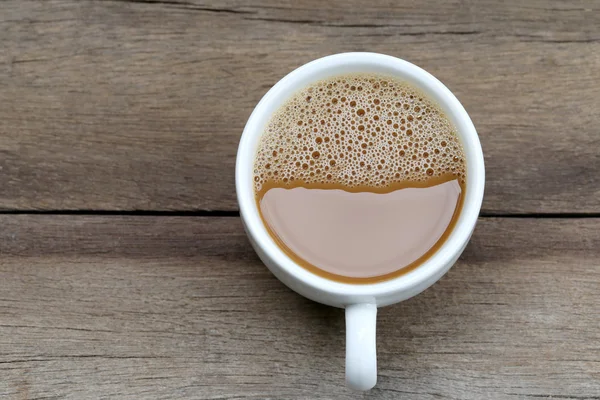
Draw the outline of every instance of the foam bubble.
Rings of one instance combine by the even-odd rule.
[[[257,192],[267,182],[274,182],[284,187],[292,184],[337,183],[348,187],[361,186],[380,188],[399,182],[413,181],[418,182],[451,174],[464,183],[466,175],[466,166],[464,153],[453,126],[436,104],[414,88],[391,77],[371,74],[340,76],[317,82],[299,91],[273,115],[261,137],[255,161],[254,179]]]

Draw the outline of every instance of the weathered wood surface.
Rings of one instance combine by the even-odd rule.
[[[225,399],[299,398],[322,399],[600,399],[600,268],[600,219],[482,219],[463,257],[441,281],[414,299],[379,310],[378,322],[379,384],[365,396],[344,389],[344,312],[313,303],[293,293],[276,280],[258,260],[244,235],[238,218],[3,215],[0,222],[0,397],[10,399],[182,398]]]
[[[447,84],[464,104],[479,131],[486,156],[488,179],[484,213],[596,213],[600,211],[600,135],[598,129],[600,106],[600,3],[593,1],[460,1],[438,2],[423,0],[406,2],[360,1],[188,1],[34,1],[6,0],[0,3],[0,209],[21,210],[236,210],[233,180],[234,157],[239,136],[250,111],[271,85],[294,68],[317,57],[344,51],[376,51],[402,57],[427,69]]]
[[[600,399],[600,217],[600,180],[600,2],[590,1],[370,1],[151,1],[32,1],[7,0],[0,2],[0,399],[188,398],[427,399]],[[342,311],[314,304],[285,288],[263,267],[246,240],[238,217],[192,217],[207,210],[237,211],[232,170],[239,136],[252,109],[267,89],[292,69],[315,58],[342,51],[375,51],[402,57],[424,67],[445,82],[467,108],[480,134],[487,162],[487,188],[482,215],[528,214],[533,217],[561,214],[558,218],[483,218],[461,260],[438,284],[412,300],[380,310],[378,318],[379,386],[365,395],[344,389],[344,321]],[[148,215],[58,215],[67,209],[89,213],[146,210]],[[156,211],[177,211],[180,217],[166,216]],[[49,211],[49,215],[27,214],[33,210]]]

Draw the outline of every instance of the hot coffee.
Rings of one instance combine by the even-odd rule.
[[[263,222],[282,250],[299,265],[317,274],[333,280],[352,283],[372,283],[396,277],[417,267],[435,253],[449,235],[460,214],[467,182],[465,156],[454,127],[438,106],[417,89],[392,77],[370,74],[338,76],[314,83],[296,93],[273,116],[260,140],[254,167],[255,194]]]

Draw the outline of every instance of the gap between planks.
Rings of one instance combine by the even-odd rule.
[[[47,215],[66,216],[70,215],[93,216],[135,216],[140,217],[144,216],[159,217],[163,216],[168,217],[240,217],[239,211],[235,210],[191,210],[187,211],[167,210],[104,210],[83,209],[79,210],[0,210],[0,215]],[[518,218],[525,219],[529,218],[534,219],[575,219],[600,218],[600,212],[585,212],[531,213],[507,213],[481,212],[478,218]]]

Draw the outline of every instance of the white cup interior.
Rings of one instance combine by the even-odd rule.
[[[343,53],[315,60],[293,71],[272,87],[255,108],[245,127],[239,146],[236,167],[236,187],[241,214],[248,232],[256,244],[281,268],[301,282],[323,292],[334,296],[385,297],[403,290],[407,293],[406,298],[416,294],[414,289],[426,281],[428,286],[437,280],[449,267],[448,263],[453,262],[464,248],[476,223],[483,197],[484,183],[484,162],[480,143],[475,129],[464,108],[456,98],[440,81],[424,70],[406,61],[390,56],[373,53]],[[255,199],[253,180],[253,165],[260,136],[274,112],[298,90],[313,82],[333,76],[359,72],[390,75],[405,81],[418,88],[437,103],[456,127],[467,158],[467,181],[464,207],[453,231],[439,250],[420,266],[407,274],[382,282],[370,284],[352,284],[336,282],[316,275],[294,263],[275,243],[266,230],[259,215]]]

